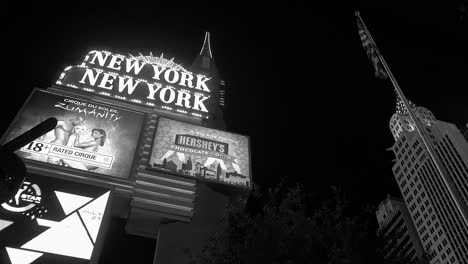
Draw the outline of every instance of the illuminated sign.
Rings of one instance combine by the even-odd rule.
[[[208,118],[215,96],[210,96],[214,80],[204,75],[193,73],[170,61],[155,57],[147,58],[143,56],[137,57],[129,57],[104,51],[92,51],[87,54],[82,65],[66,67],[56,84],[62,85],[119,99],[194,116]]]
[[[210,181],[247,188],[251,188],[250,159],[249,138],[245,136],[203,127],[164,118],[159,118],[151,156],[149,163],[149,168],[166,172],[171,172],[203,180]]]
[[[139,113],[85,100],[60,95],[40,90],[35,90],[26,103],[7,133],[5,141],[13,139],[49,117],[54,117],[58,119],[58,124],[55,129],[26,145],[17,152],[18,156],[28,159],[61,166],[123,178],[128,177],[143,123],[144,115]]]
[[[110,189],[69,182],[53,178],[36,175],[27,176],[24,183],[16,195],[0,206],[0,257],[0,263],[24,264],[35,263],[88,263],[92,258],[95,245],[102,242],[102,238],[99,234],[102,224],[108,217],[107,203],[111,197]]]
[[[42,196],[41,195],[41,191],[38,185],[29,183],[25,181],[16,194],[13,198],[6,202],[0,205],[5,209],[12,212],[24,212],[30,210],[37,205],[41,203]]]

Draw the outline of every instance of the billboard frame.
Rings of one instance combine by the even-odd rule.
[[[119,105],[115,106],[108,103],[104,103],[85,96],[81,96],[55,90],[52,91],[45,89],[34,87],[23,104],[12,120],[0,139],[0,144],[6,144],[5,140],[7,136],[11,131],[13,127],[27,107],[34,94],[42,92],[60,96],[69,97],[73,99],[86,101],[103,105],[104,106],[120,109],[137,114],[142,116],[142,121],[136,141],[135,149],[127,178],[121,178],[114,176],[95,172],[85,171],[54,164],[46,163],[39,161],[22,158],[27,168],[29,173],[35,173],[40,175],[54,177],[78,182],[88,184],[106,187],[116,187],[116,190],[120,190],[128,196],[131,196],[133,189],[132,184],[135,179],[134,171],[138,164],[137,156],[141,153],[140,149],[144,140],[143,135],[148,118],[147,113],[133,109],[123,107]]]
[[[249,191],[253,189],[252,174],[251,149],[251,143],[250,136],[237,133],[230,132],[225,130],[212,128],[197,124],[190,123],[181,121],[175,119],[162,116],[158,116],[157,121],[155,125],[154,135],[151,140],[150,157],[146,163],[145,170],[155,172],[172,175],[194,180],[198,182],[206,184],[213,187],[213,189],[219,189],[223,190],[231,186],[230,190],[234,190],[236,189],[244,191]],[[249,161],[249,187],[245,186],[235,185],[215,180],[211,180],[207,178],[197,177],[192,176],[167,170],[163,170],[155,168],[152,168],[150,163],[152,155],[159,126],[159,122],[161,118],[167,119],[167,120],[179,122],[207,129],[214,130],[235,135],[246,137],[248,141]]]

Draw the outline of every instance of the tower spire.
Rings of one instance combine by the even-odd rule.
[[[210,32],[207,31],[205,34],[204,42],[201,50],[199,55],[206,56],[210,58],[213,58],[210,45]]]
[[[409,115],[408,111],[400,96],[397,93],[396,98],[396,113],[401,114],[399,115],[405,116]],[[409,99],[408,101],[409,107],[410,107],[412,111],[416,111],[416,105],[412,102]]]
[[[203,45],[199,53],[196,57],[191,67],[192,71],[200,72],[211,76],[212,77],[218,76],[217,68],[216,67],[215,60],[212,55],[211,49],[210,36],[210,32],[206,31],[203,43]]]

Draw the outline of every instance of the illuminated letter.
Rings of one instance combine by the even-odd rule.
[[[187,108],[191,108],[189,100],[191,96],[189,93],[181,91],[178,91],[178,95],[176,105],[179,106],[185,106]],[[184,105],[182,105],[182,101],[184,101]]]
[[[132,82],[135,81],[131,78],[127,78],[119,76],[119,81],[118,88],[119,92],[121,92],[127,88],[127,91],[129,95],[131,95],[136,87],[140,82],[138,81]]]
[[[83,77],[79,82],[85,84],[85,80],[87,76],[88,77],[90,85],[95,86],[97,80],[100,74],[98,71],[94,77],[94,71],[91,69],[86,69],[86,71]]]
[[[172,84],[172,83],[176,83],[178,81],[179,77],[179,76],[178,72],[172,69],[167,70],[164,74],[164,77],[166,81]],[[172,72],[174,73],[173,78],[174,79],[170,80],[171,71]]]
[[[53,106],[56,107],[63,109],[68,110],[67,105],[64,103],[59,102]]]
[[[104,73],[104,75],[102,79],[100,85],[99,83],[98,87],[110,90],[112,90],[112,85],[112,84],[116,77],[115,75],[112,75]],[[110,84],[111,86],[109,87],[106,86],[106,84]],[[112,79],[109,79],[110,78]]]
[[[217,151],[217,148],[219,144],[215,143],[212,143],[213,147],[213,150],[216,151]]]
[[[90,62],[91,64],[95,64],[95,60],[97,57],[98,61],[98,64],[103,67],[104,67],[106,61],[109,55],[110,54],[106,54],[104,59],[103,54],[103,53],[99,51],[96,51],[94,55],[94,56]]]
[[[155,79],[160,80],[159,75],[160,77],[160,74],[166,69],[162,67],[160,70],[159,67],[155,65],[150,65],[153,67],[155,74],[153,77],[153,79]]]
[[[121,68],[121,66],[120,65],[123,59],[121,57],[115,56],[113,55],[111,60],[108,66],[106,67],[116,70],[120,70]]]
[[[140,64],[140,61],[136,60],[126,59],[126,72],[129,73],[133,68],[135,75],[138,75],[141,70],[145,64],[143,63]]]
[[[166,87],[162,89],[160,93],[160,98],[162,102],[166,103],[170,103],[174,101],[175,97],[175,91],[173,89]],[[165,95],[168,90],[170,92],[169,99],[167,100],[165,100]]]
[[[203,141],[202,144],[202,148],[204,149],[208,149],[208,142],[207,141]]]
[[[195,88],[201,90],[208,92],[210,92],[210,91],[206,85],[205,82],[209,80],[210,80],[210,79],[203,76],[198,75],[197,78],[197,83]]]
[[[203,101],[209,98],[204,96],[203,95],[203,99],[200,100],[201,95],[197,95],[193,96],[195,97],[193,109],[202,111],[204,112],[208,112],[208,111],[203,103]]]
[[[184,136],[179,136],[178,140],[179,138],[179,142],[177,143],[184,145],[185,145],[185,143],[186,137]]]
[[[194,88],[193,83],[192,85],[193,76],[192,74],[184,73],[186,72],[181,72],[181,79],[179,85],[185,86],[190,88]],[[187,85],[186,83],[187,81]]]
[[[149,91],[150,94],[149,94],[147,98],[150,99],[155,100],[154,96],[156,92],[160,89],[161,89],[161,86],[160,86],[156,89],[154,89],[154,85],[152,84],[146,83],[148,87]]]

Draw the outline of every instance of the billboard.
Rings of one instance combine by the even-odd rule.
[[[222,131],[164,118],[159,118],[151,155],[148,166],[149,169],[158,170],[166,172],[170,172],[199,179],[241,187],[250,188],[251,184],[250,150],[249,137],[242,135]]]
[[[193,73],[187,70],[180,65],[162,57],[144,56],[126,56],[105,51],[94,50],[87,54],[81,65],[66,67],[56,84],[62,85],[118,99],[131,102],[197,117],[207,118],[216,104],[216,97],[213,93],[217,86],[216,80],[200,73]]]
[[[144,114],[80,99],[61,95],[41,90],[34,90],[4,137],[4,143],[20,135],[36,125],[50,117],[57,117],[58,123],[55,129],[28,144],[16,152],[18,156],[27,159],[40,161],[49,164],[68,167],[88,172],[98,173],[121,178],[127,178],[130,172],[144,119]]]
[[[103,235],[101,235],[102,227],[108,220],[110,216],[109,202],[112,196],[110,189],[66,181],[54,178],[36,175],[28,175],[18,192],[8,201],[0,205],[0,263],[10,263],[14,264],[23,263],[88,263],[94,257],[96,245],[102,246]]]

